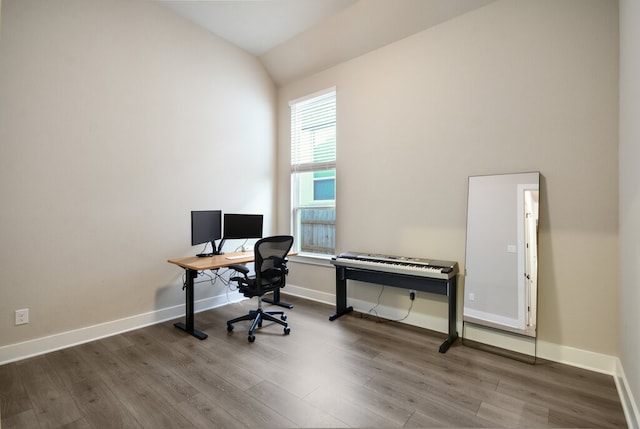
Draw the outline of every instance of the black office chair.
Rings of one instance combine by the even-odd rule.
[[[248,342],[255,342],[254,332],[257,328],[261,328],[263,320],[271,321],[284,326],[284,335],[290,334],[290,329],[286,321],[287,317],[283,311],[263,311],[262,306],[262,295],[285,286],[288,271],[286,257],[292,246],[294,238],[290,236],[272,236],[260,239],[254,245],[254,275],[249,275],[249,268],[243,265],[233,265],[229,267],[244,275],[240,277],[233,277],[229,280],[238,282],[238,290],[246,297],[258,296],[258,308],[249,312],[249,314],[227,321],[227,331],[232,332],[234,323],[248,320],[252,321],[248,334]]]

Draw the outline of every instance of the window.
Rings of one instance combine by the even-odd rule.
[[[314,95],[290,102],[291,114],[291,168],[292,226],[293,234],[296,238],[296,250],[300,252],[322,254],[335,254],[335,207],[336,185],[336,93],[334,88]]]

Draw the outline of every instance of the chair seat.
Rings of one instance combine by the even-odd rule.
[[[238,290],[240,292],[246,297],[251,298],[258,296],[262,296],[266,293],[272,292],[279,288],[263,288],[264,292],[258,293],[256,293],[256,289],[249,287],[239,287]]]

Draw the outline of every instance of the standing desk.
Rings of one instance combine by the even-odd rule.
[[[199,271],[214,270],[240,264],[250,263],[254,261],[254,251],[247,252],[235,252],[216,255],[209,257],[198,257],[194,256],[168,259],[168,262],[179,266],[185,270],[186,277],[183,288],[185,289],[185,301],[186,311],[184,323],[180,322],[173,324],[178,328],[183,330],[201,340],[206,339],[208,335],[194,328],[194,281],[197,277]],[[291,304],[280,301],[280,292],[278,289],[273,291],[273,299],[263,299],[264,302],[268,302],[288,308],[292,308]]]

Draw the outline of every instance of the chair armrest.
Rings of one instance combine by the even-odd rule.
[[[229,268],[239,273],[243,274],[243,277],[237,277],[239,276],[232,277],[231,276],[230,281],[236,282],[240,285],[248,285],[250,280],[249,279],[248,275],[250,271],[250,269],[244,265],[231,265],[227,268]]]
[[[244,265],[230,265],[228,268],[232,269],[245,275],[246,276],[249,274],[250,270],[249,268]]]
[[[287,264],[288,263],[288,259],[286,257],[284,258],[276,258],[276,262],[277,261],[279,266],[285,275],[288,275],[289,271]]]

